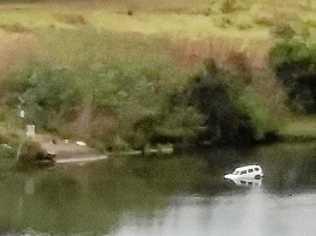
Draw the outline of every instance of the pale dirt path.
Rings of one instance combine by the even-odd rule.
[[[59,164],[76,163],[83,163],[97,161],[104,160],[108,158],[106,155],[101,155],[95,156],[89,155],[91,156],[84,157],[72,158],[56,159],[56,163]]]
[[[95,161],[107,159],[106,155],[99,154],[96,150],[90,147],[86,146],[80,146],[75,143],[75,141],[69,141],[69,143],[65,143],[63,139],[49,135],[43,135],[37,134],[32,140],[39,143],[44,150],[52,154],[57,154],[55,159],[56,163],[65,163],[86,162]]]

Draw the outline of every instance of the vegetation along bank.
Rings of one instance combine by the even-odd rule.
[[[36,124],[38,131],[69,139],[84,140],[90,145],[102,151],[117,151],[139,149],[160,144],[173,144],[205,146],[220,145],[248,145],[271,140],[287,129],[289,122],[311,115],[316,111],[315,83],[316,47],[312,42],[314,31],[313,18],[288,18],[293,9],[313,13],[314,7],[293,2],[286,8],[270,1],[219,1],[215,4],[208,1],[201,1],[192,5],[189,1],[167,5],[162,3],[153,8],[145,4],[138,5],[135,1],[127,7],[111,1],[106,3],[97,1],[88,7],[78,4],[71,11],[63,2],[53,3],[39,2],[27,4],[1,4],[0,38],[3,61],[0,66],[2,73],[0,83],[1,95],[0,138],[2,143],[17,148],[25,123]],[[26,113],[23,121],[16,116],[21,106]],[[278,9],[283,14],[271,14],[271,9]],[[8,153],[6,146],[1,146],[1,151]],[[237,21],[230,21],[233,16]]]

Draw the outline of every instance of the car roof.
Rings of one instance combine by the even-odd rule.
[[[235,169],[235,171],[241,171],[246,170],[252,168],[260,168],[260,169],[262,168],[258,165],[248,165],[246,166],[240,167]]]

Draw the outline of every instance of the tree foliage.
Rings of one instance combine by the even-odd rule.
[[[309,45],[303,42],[292,40],[287,40],[279,43],[271,50],[270,57],[270,62],[275,72],[277,77],[283,84],[288,94],[290,104],[293,109],[301,112],[312,113],[316,112],[316,45]]]

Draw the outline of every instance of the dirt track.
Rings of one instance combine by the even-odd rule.
[[[45,151],[52,154],[56,155],[55,159],[56,163],[62,163],[85,162],[101,160],[108,158],[104,155],[101,155],[94,149],[87,146],[81,146],[75,143],[75,141],[69,141],[69,143],[65,143],[65,141],[56,137],[48,135],[36,135],[32,141],[38,142]]]

